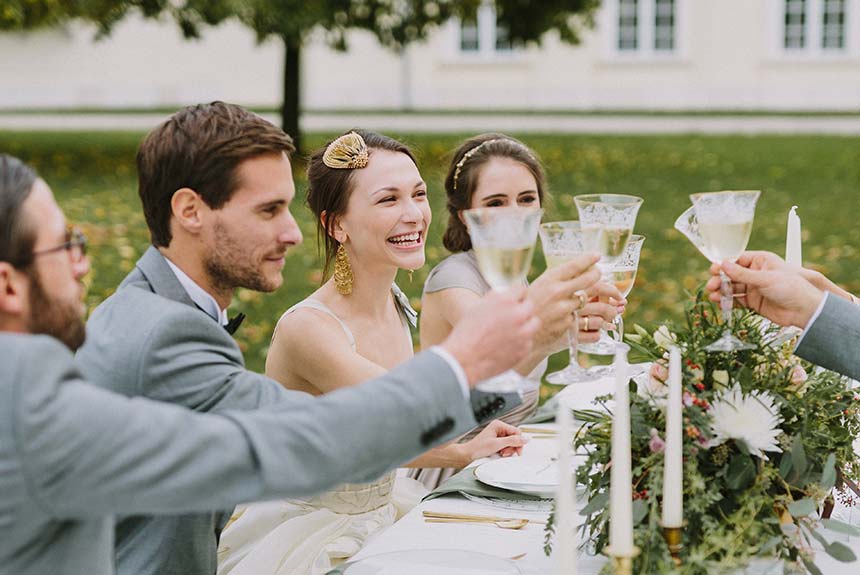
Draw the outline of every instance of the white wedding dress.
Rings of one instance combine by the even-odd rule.
[[[334,490],[308,499],[284,499],[238,506],[221,536],[218,552],[218,575],[322,575],[342,563],[360,550],[367,540],[387,527],[415,506],[428,491],[421,483],[407,477],[398,477],[394,470],[371,484],[342,484]],[[282,318],[296,309],[304,307],[315,309],[332,316],[339,322],[355,350],[355,338],[348,328],[327,306],[309,297],[286,311]],[[413,311],[404,309],[408,302],[397,287],[393,286],[395,300],[404,323],[406,337],[412,342],[407,319]]]

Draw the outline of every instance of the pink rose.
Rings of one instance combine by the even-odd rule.
[[[684,406],[689,407],[693,405],[693,396],[688,391],[684,391],[683,396],[683,402]]]
[[[808,379],[808,375],[804,368],[800,365],[796,365],[792,372],[791,378],[791,382],[796,385],[800,385],[804,383]]]
[[[651,437],[649,444],[650,451],[653,453],[658,453],[663,452],[665,446],[665,442],[660,437],[656,429],[652,428],[650,431]]]

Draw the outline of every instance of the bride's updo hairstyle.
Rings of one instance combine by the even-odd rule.
[[[544,203],[545,178],[543,168],[533,151],[517,139],[498,133],[485,133],[466,140],[455,152],[444,183],[447,196],[448,224],[443,236],[443,245],[451,252],[462,252],[471,249],[471,240],[466,227],[460,218],[460,212],[471,207],[472,199],[478,184],[482,169],[492,158],[498,157],[509,158],[521,164],[529,170],[536,181],[538,197]]]
[[[339,246],[333,235],[334,224],[337,217],[345,213],[350,195],[353,189],[353,173],[373,162],[374,150],[383,150],[405,154],[417,165],[413,152],[404,144],[387,136],[366,130],[356,129],[348,132],[331,141],[323,148],[318,150],[312,155],[308,165],[307,174],[308,179],[307,202],[317,220],[317,242],[324,241],[325,261],[323,272],[323,282],[327,278]]]

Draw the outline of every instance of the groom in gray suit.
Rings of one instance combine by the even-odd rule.
[[[0,573],[19,575],[109,575],[113,574],[114,514],[201,512],[254,500],[308,495],[331,488],[338,480],[367,481],[437,443],[471,428],[476,423],[454,372],[437,352],[424,353],[381,378],[319,398],[297,393],[270,409],[200,414],[174,405],[116,394],[85,383],[70,354],[85,340],[81,279],[89,270],[83,235],[67,229],[65,219],[48,186],[20,161],[0,153],[0,469]],[[459,360],[470,384],[512,366],[527,355],[538,324],[531,305],[512,296],[498,295],[480,305],[442,347]],[[150,324],[167,315],[158,311],[160,296],[150,293],[135,300],[145,311],[135,329],[152,332]],[[197,310],[177,303],[170,316],[206,330],[206,324],[196,324]],[[178,341],[174,343],[192,366],[202,352]],[[433,385],[411,376],[416,372],[435,375]],[[218,349],[205,357],[223,355],[224,365],[235,360]],[[356,423],[353,429],[345,429],[344,420]],[[271,385],[261,378],[256,385]]]
[[[836,285],[818,272],[787,264],[776,254],[760,251],[749,251],[741,255],[735,264],[729,261],[713,265],[711,269],[712,276],[707,285],[712,301],[720,301],[720,268],[732,279],[735,299],[778,325],[799,327],[804,330],[795,349],[795,354],[818,365],[843,374],[856,380],[860,379],[860,306],[856,297]]]
[[[223,326],[231,327],[225,314],[237,287],[270,293],[281,285],[285,251],[303,239],[289,208],[295,193],[289,154],[294,149],[288,135],[270,123],[238,106],[217,102],[182,109],[146,136],[137,154],[139,194],[153,243],[115,293],[98,307],[88,321],[88,342],[77,354],[77,363],[89,381],[131,397],[140,396],[181,405],[202,412],[277,408],[279,404],[293,402],[298,394],[261,375],[245,370],[242,353]],[[117,524],[117,566],[119,575],[214,575],[219,531],[229,517],[229,509],[220,514],[210,513],[169,517],[122,517]],[[440,372],[470,370],[461,353],[449,354],[437,349],[440,364],[412,370],[416,385],[439,386]],[[519,400],[518,396],[471,394],[475,418],[483,422],[512,408]],[[428,443],[451,431],[455,421],[442,417],[428,426],[416,426],[412,432]],[[347,417],[331,431],[345,440],[370,431],[351,428],[363,418]]]

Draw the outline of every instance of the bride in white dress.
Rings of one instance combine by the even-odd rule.
[[[365,131],[343,135],[312,157],[308,170],[308,202],[317,217],[326,248],[326,273],[333,264],[335,274],[314,293],[284,313],[276,327],[266,365],[266,374],[289,388],[317,395],[354,385],[384,373],[412,356],[413,348],[409,327],[416,317],[406,298],[393,282],[399,269],[414,270],[424,265],[424,245],[431,218],[426,189],[411,151],[401,143],[381,135]],[[370,484],[345,484],[328,493],[308,499],[282,500],[239,506],[222,534],[219,549],[219,575],[321,575],[354,555],[373,536],[415,505],[428,491],[417,481],[391,473]],[[518,429],[497,420],[469,442],[434,448],[408,465],[412,467],[464,467],[474,459],[497,453],[505,457],[520,453],[524,441]]]

